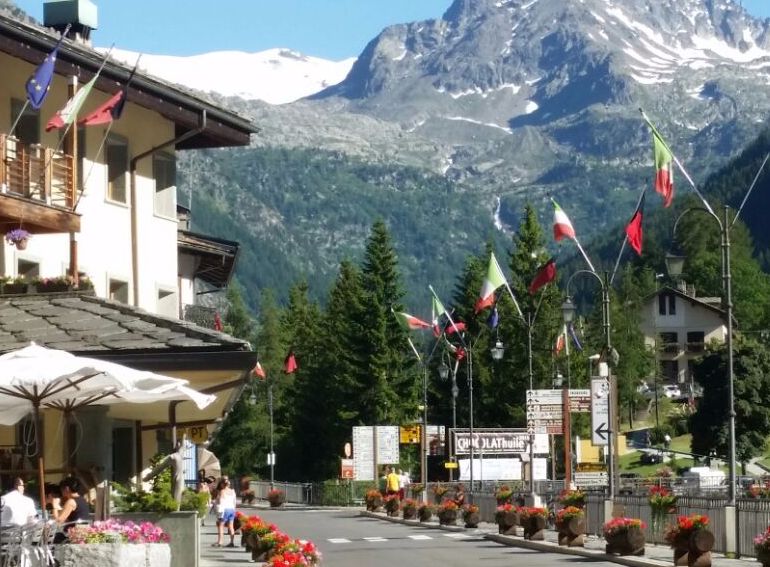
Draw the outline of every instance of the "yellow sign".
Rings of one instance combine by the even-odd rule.
[[[602,472],[607,470],[605,463],[583,462],[576,464],[576,472]]]
[[[421,425],[410,425],[408,426],[400,426],[400,444],[420,444]]]
[[[444,466],[446,469],[457,469],[459,465],[458,464],[457,462],[446,462],[445,461]]]
[[[191,442],[195,444],[201,444],[205,443],[208,439],[209,435],[207,427],[204,425],[198,426],[189,427],[180,432],[179,437],[183,432],[187,438]]]

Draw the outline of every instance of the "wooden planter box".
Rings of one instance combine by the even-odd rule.
[[[56,546],[55,552],[56,558],[60,563],[61,567],[169,567],[171,563],[171,556],[169,544],[64,544]]]
[[[639,528],[633,528],[611,535],[605,536],[606,544],[605,550],[607,554],[629,555],[642,556],[645,552],[645,539],[644,534]]]
[[[558,536],[558,541],[559,545],[573,547],[583,547],[585,540],[585,518],[572,518],[557,527],[559,535]]]
[[[477,528],[480,521],[480,512],[472,512],[465,514],[464,519],[464,527],[469,528]]]
[[[426,507],[427,508],[422,508],[418,509],[418,517],[420,522],[426,522],[431,520],[433,514],[431,509]]]
[[[410,520],[414,520],[417,516],[417,508],[413,507],[407,507],[409,508],[404,508],[402,509],[402,513],[403,519]]]
[[[439,523],[442,525],[455,525],[457,518],[457,510],[443,510],[438,512]]]
[[[524,529],[524,538],[535,541],[540,541],[544,540],[544,532],[546,521],[545,517],[538,515],[525,517],[521,522]]]
[[[499,533],[505,535],[519,535],[516,533],[516,529],[520,524],[520,517],[518,512],[514,511],[510,511],[506,512],[498,512],[496,515]]]
[[[694,532],[687,538],[675,543],[674,548],[674,564],[678,566],[699,567],[711,567],[712,563],[711,548],[712,550],[715,540],[713,533],[707,529],[701,529]]]

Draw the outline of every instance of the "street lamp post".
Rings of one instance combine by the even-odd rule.
[[[533,324],[531,312],[527,312],[527,348],[528,370],[529,390],[534,391],[533,355],[532,346],[532,330]],[[537,503],[537,499],[535,490],[534,471],[534,453],[535,431],[530,428],[529,435],[529,452],[530,472],[529,485],[530,497],[534,507]]]
[[[439,376],[443,382],[448,379],[451,371],[451,385],[452,407],[452,430],[456,430],[457,426],[456,413],[456,401],[459,394],[459,389],[456,383],[456,367],[453,369],[443,361],[442,361],[438,369]],[[453,469],[450,469],[450,481],[454,481]]]
[[[423,488],[422,495],[422,501],[427,504],[427,488],[428,484],[427,477],[427,456],[428,452],[427,431],[428,421],[427,406],[427,383],[428,375],[427,364],[423,363],[423,393],[422,416],[421,439],[421,457],[420,461],[421,475],[421,481]]]
[[[608,369],[612,368],[610,362],[613,357],[613,352],[611,340],[610,302],[609,293],[609,273],[604,271],[604,279],[592,270],[578,270],[570,276],[566,283],[567,299],[562,307],[564,321],[571,321],[576,309],[570,298],[570,288],[572,281],[576,276],[584,274],[592,276],[599,283],[602,296],[602,314],[605,342],[604,355],[608,363]],[[608,407],[608,427],[607,432],[608,438],[608,498],[605,504],[605,517],[611,517],[615,491],[615,438],[617,434],[615,415],[615,392],[613,375],[609,369],[608,373],[609,390],[607,395]]]
[[[673,237],[676,242],[676,230],[681,219],[690,212],[697,211],[705,213],[716,221],[720,229],[721,245],[721,257],[724,301],[727,323],[728,381],[729,451],[729,469],[728,506],[734,507],[736,503],[736,445],[735,422],[736,414],[734,406],[734,363],[733,340],[733,312],[731,272],[730,241],[730,229],[735,218],[731,224],[728,213],[729,207],[725,205],[723,221],[712,210],[702,207],[691,207],[682,212],[676,220],[673,229]],[[685,258],[680,255],[669,253],[666,257],[667,268],[671,277],[679,277],[682,273]]]

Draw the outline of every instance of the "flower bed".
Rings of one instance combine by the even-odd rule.
[[[498,525],[498,530],[500,534],[509,535],[516,535],[516,527],[520,525],[520,517],[518,508],[509,503],[505,503],[498,506],[495,513],[495,521]]]
[[[258,516],[248,516],[240,515],[242,525],[241,529],[244,546],[250,552],[253,561],[265,562],[272,567],[301,567],[320,565],[321,554],[312,542],[292,538],[282,532],[273,524],[264,521]]]
[[[402,517],[405,519],[414,519],[417,515],[418,504],[416,500],[410,498],[406,498],[401,504]]]
[[[753,541],[757,559],[762,565],[762,567],[770,567],[770,526],[763,533],[756,536]]]
[[[667,489],[661,486],[652,486],[649,490],[648,501],[651,507],[652,519],[652,528],[655,532],[660,530],[667,514],[671,514],[676,512],[676,508],[677,496],[673,494]]]
[[[446,499],[438,506],[437,515],[439,519],[439,523],[442,525],[455,525],[458,513],[458,505],[452,500]]]
[[[519,510],[521,525],[523,526],[525,539],[536,540],[543,540],[547,516],[547,509],[540,507],[520,507]]]
[[[382,494],[379,490],[375,489],[370,489],[365,493],[365,497],[366,509],[369,511],[377,511],[381,507],[383,502],[383,498]]]
[[[102,522],[97,521],[91,525],[73,526],[69,532],[69,543],[56,546],[57,559],[62,567],[133,567],[137,566],[158,567],[169,567],[171,558],[168,535],[158,526],[150,522],[123,522],[115,519]]]

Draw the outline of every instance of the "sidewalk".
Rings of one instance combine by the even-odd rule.
[[[670,567],[673,563],[673,551],[669,546],[649,544],[645,545],[645,555],[641,557],[609,555],[605,553],[605,539],[594,536],[586,536],[585,548],[571,548],[557,545],[557,532],[553,530],[545,530],[545,541],[529,541],[519,537],[499,535],[497,524],[481,523],[478,528],[466,528],[459,526],[440,526],[435,520],[425,523],[417,521],[389,517],[382,513],[375,513],[362,511],[361,515],[380,519],[392,522],[451,531],[468,531],[504,545],[519,547],[546,552],[585,557],[612,562],[633,567],[657,567],[666,566]],[[758,564],[754,558],[738,559],[730,559],[720,554],[712,553],[712,566],[717,567],[754,567]]]

